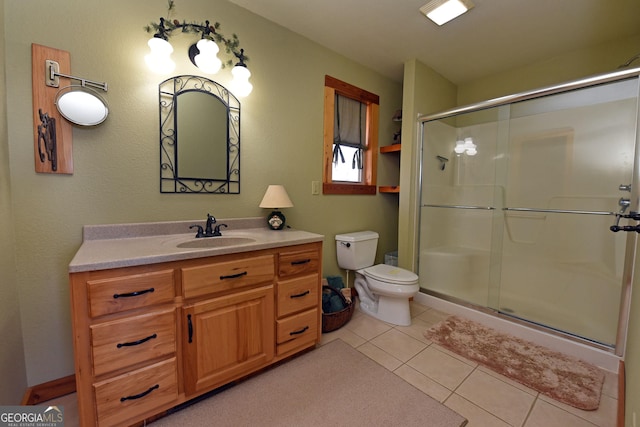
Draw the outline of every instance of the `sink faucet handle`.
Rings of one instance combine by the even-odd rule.
[[[203,227],[199,225],[192,225],[189,227],[190,229],[197,228],[197,233],[195,237],[198,238],[199,238],[203,237],[204,233]]]
[[[228,227],[227,224],[221,223],[223,224],[220,224],[216,225],[214,231],[213,236],[220,236],[222,235],[220,231],[220,227]]]

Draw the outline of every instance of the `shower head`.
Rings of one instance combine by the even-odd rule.
[[[441,162],[440,165],[440,170],[445,170],[446,162],[450,161],[449,160],[449,159],[439,155],[437,155],[436,158]]]

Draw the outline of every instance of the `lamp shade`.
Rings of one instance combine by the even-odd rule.
[[[274,209],[281,208],[289,208],[294,206],[290,199],[283,185],[269,185],[261,202],[259,206],[261,208],[270,208]]]

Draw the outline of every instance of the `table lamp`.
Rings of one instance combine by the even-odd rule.
[[[283,185],[269,185],[259,206],[261,208],[270,208],[274,210],[267,216],[267,222],[269,227],[274,230],[282,230],[285,226],[285,216],[277,209],[293,207],[293,205]]]

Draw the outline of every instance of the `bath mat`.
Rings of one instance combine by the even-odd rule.
[[[536,344],[495,330],[457,316],[451,316],[423,332],[425,337],[447,349],[478,363],[558,401],[583,410],[596,410],[599,405],[601,392],[604,380],[604,372],[596,367],[577,358],[559,353]]]

